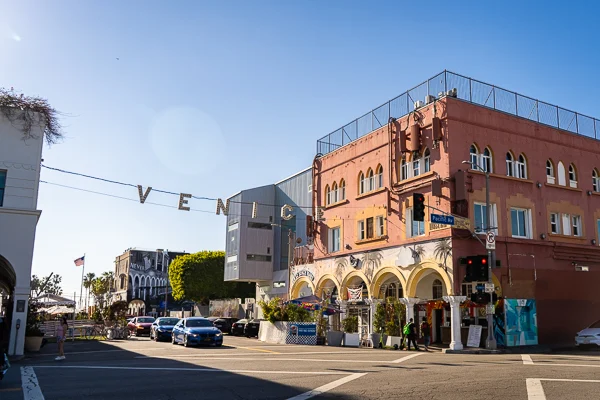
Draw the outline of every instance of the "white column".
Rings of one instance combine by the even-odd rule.
[[[29,287],[16,287],[15,289],[13,311],[9,342],[8,355],[15,355],[19,356],[24,354],[25,333],[27,316],[28,304],[30,289]],[[17,310],[19,306],[24,307],[22,312]],[[17,331],[17,323],[20,325]]]
[[[412,298],[404,297],[406,298],[402,298],[398,299],[406,306],[406,322],[407,322],[412,318],[414,323],[418,322],[414,320],[414,308],[415,304],[417,304],[420,299],[418,298]]]
[[[462,350],[463,346],[461,336],[461,323],[460,308],[460,304],[466,300],[466,296],[444,296],[443,298],[446,302],[450,303],[451,309],[451,342],[449,346],[451,350]]]

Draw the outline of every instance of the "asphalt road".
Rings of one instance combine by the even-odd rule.
[[[537,400],[580,399],[600,399],[600,352],[539,355],[453,355],[438,353],[339,348],[319,346],[275,345],[262,343],[255,339],[226,337],[224,347],[185,348],[167,343],[154,343],[145,338],[110,342],[78,342],[66,344],[67,360],[55,361],[52,347],[45,347],[43,352],[13,365],[6,379],[0,385],[1,400],[116,399],[304,399],[442,399],[446,400],[519,399]]]

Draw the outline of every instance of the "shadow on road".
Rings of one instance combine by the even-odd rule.
[[[268,369],[258,365],[254,368],[246,365],[242,368],[237,366],[234,360],[226,370],[202,365],[206,360],[195,358],[194,363],[179,359],[165,359],[171,349],[164,347],[165,343],[157,344],[156,349],[147,340],[133,339],[126,342],[126,349],[123,341],[104,342],[100,341],[85,341],[67,342],[65,348],[67,359],[63,361],[55,361],[56,345],[48,344],[41,351],[13,364],[13,371],[23,366],[32,366],[46,400],[61,399],[79,400],[85,398],[90,400],[111,399],[143,400],[154,399],[160,400],[175,399],[286,399],[294,397],[353,374],[366,371],[322,367],[323,373],[318,373],[304,369],[281,371],[274,365]],[[338,396],[328,393],[320,394],[318,399],[359,399],[359,396]],[[200,348],[206,350],[227,350],[237,348],[230,346]],[[181,351],[182,346],[173,347]],[[193,355],[195,348],[189,349]],[[137,347],[136,340],[141,342]]]

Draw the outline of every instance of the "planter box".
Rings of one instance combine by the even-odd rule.
[[[26,351],[31,352],[39,352],[40,350],[43,338],[42,336],[26,336],[25,339],[24,347]]]
[[[395,344],[398,345],[398,348],[401,348],[402,342],[402,337],[394,336],[387,336],[387,340],[385,341],[385,345],[391,347],[393,347]]]
[[[342,344],[344,333],[339,331],[331,331],[327,332],[327,345],[330,346],[335,346],[339,347],[343,345]]]
[[[374,348],[379,348],[380,340],[382,337],[383,336],[382,343],[384,347],[386,344],[387,338],[388,336],[384,334],[382,335],[377,333],[374,333],[370,335],[373,343]]]
[[[360,339],[360,337],[358,333],[344,333],[344,339],[343,346],[348,347],[359,347]]]

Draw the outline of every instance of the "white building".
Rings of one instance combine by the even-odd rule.
[[[0,310],[6,321],[0,336],[5,345],[8,337],[8,355],[23,355],[27,311],[30,292],[30,283],[36,228],[41,211],[37,209],[41,158],[44,138],[43,129],[40,125],[34,126],[26,137],[19,121],[10,121],[0,109],[0,286],[2,302]]]

